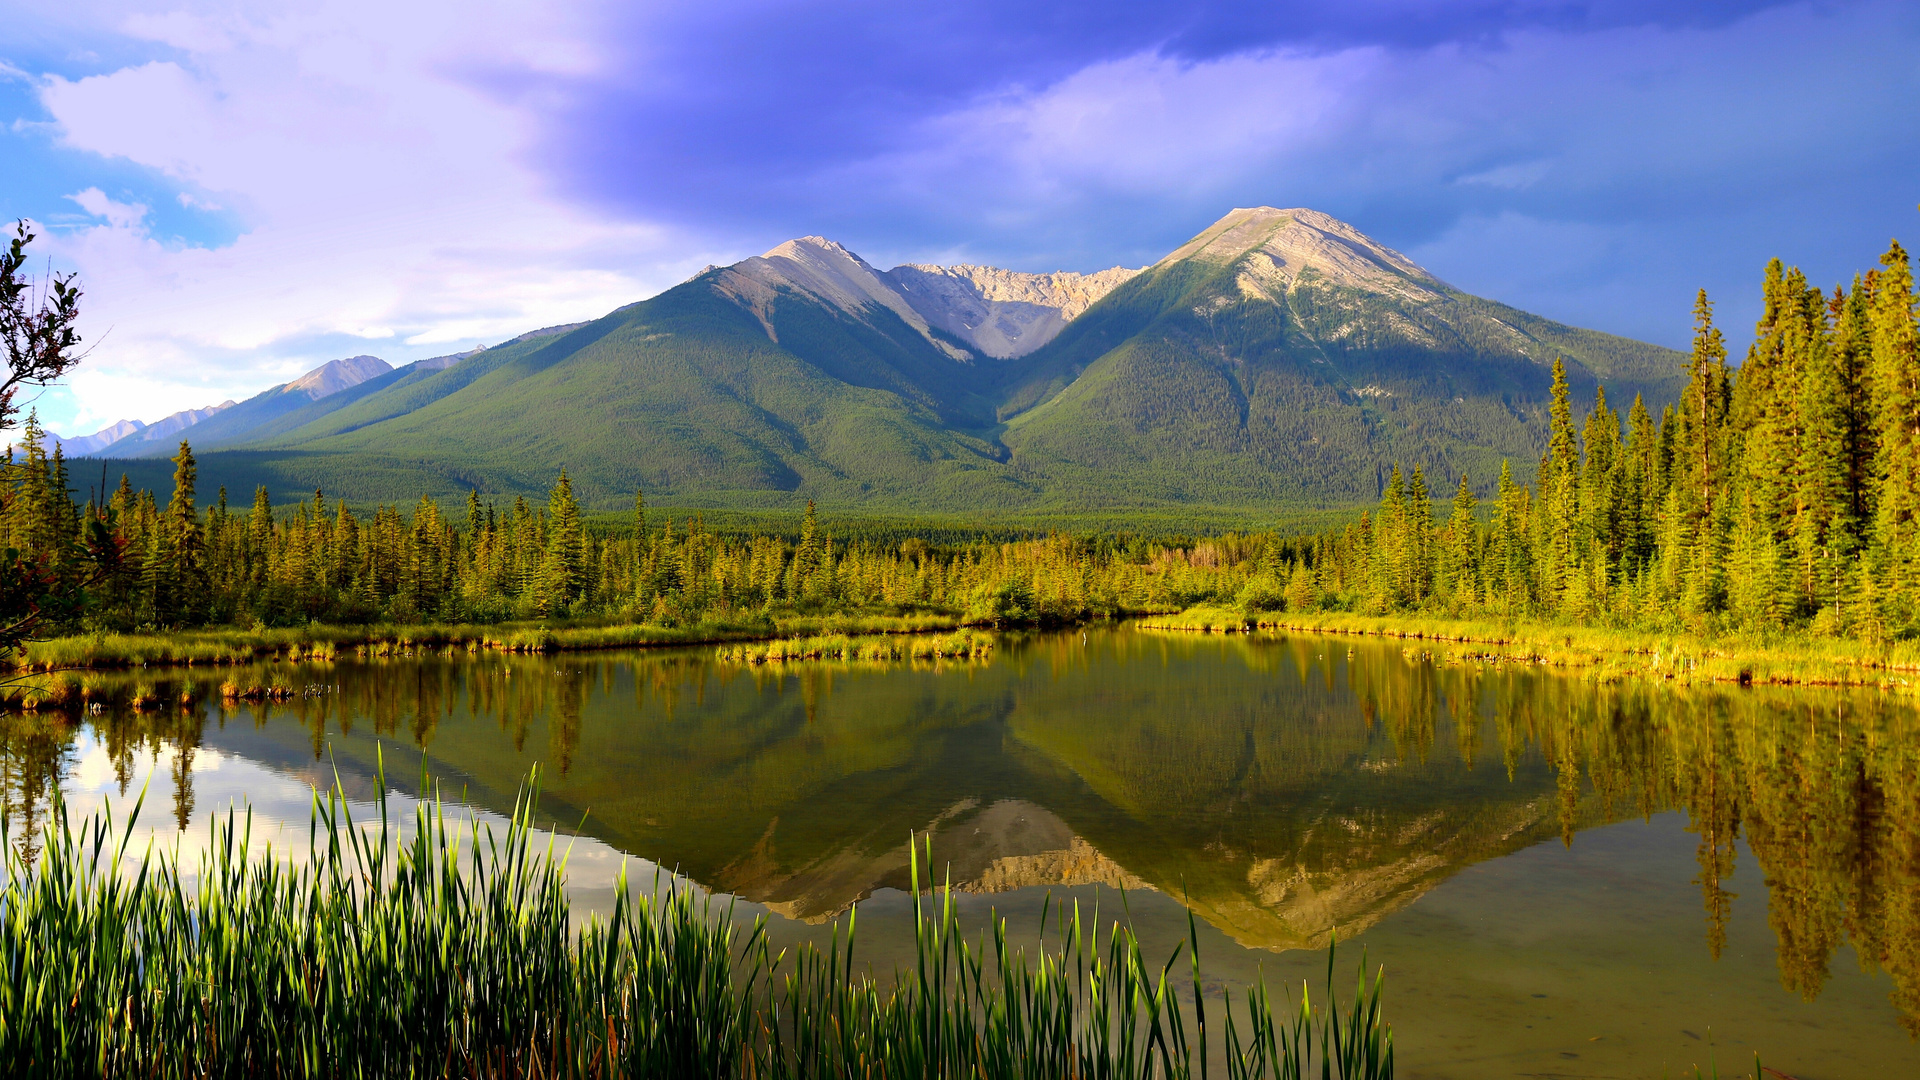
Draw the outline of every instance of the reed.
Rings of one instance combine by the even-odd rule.
[[[21,673],[159,666],[234,665],[272,659],[311,662],[335,661],[344,651],[375,658],[418,656],[423,650],[495,651],[530,653],[696,645],[833,635],[917,634],[958,629],[961,620],[947,613],[834,613],[810,615],[716,617],[682,625],[621,622],[573,624],[560,623],[375,625],[354,627],[315,625],[295,629],[201,630],[146,634],[98,633],[31,642],[13,666]]]
[[[723,662],[757,664],[810,660],[834,660],[881,662],[921,659],[982,658],[992,651],[994,640],[991,634],[972,629],[944,635],[877,635],[857,637],[834,635],[719,646],[716,657]]]
[[[908,634],[956,630],[962,625],[961,617],[954,614],[934,612],[876,613],[841,612],[805,615],[785,615],[774,620],[780,637],[806,637],[836,634]]]
[[[1183,1078],[1208,1075],[1210,1005],[1201,990],[1194,924],[1190,995],[1173,974],[1180,950],[1160,967],[1146,963],[1130,930],[1062,910],[1032,956],[1008,944],[1005,921],[969,945],[948,890],[924,888],[918,845],[912,870],[917,952],[913,966],[886,979],[855,969],[856,911],[828,948],[773,952],[760,921],[742,928],[730,907],[672,883],[635,896],[621,877],[610,918],[573,928],[564,891],[565,856],[533,829],[537,786],[528,785],[503,832],[475,821],[453,826],[438,799],[420,804],[408,831],[379,799],[377,822],[357,823],[337,792],[315,795],[303,862],[255,848],[249,811],[214,818],[212,846],[192,873],[174,853],[128,850],[140,804],[119,827],[108,812],[75,822],[56,801],[45,847],[30,867],[8,842],[0,907],[0,1074],[43,1077],[766,1077],[984,1077]],[[1357,994],[1344,1008],[1332,994],[1332,956],[1326,998],[1275,1009],[1263,985],[1222,1001],[1227,1080],[1392,1077],[1392,1039],[1380,1011],[1382,979],[1361,973]]]
[[[1136,625],[1149,629],[1189,630],[1208,632],[1243,632],[1255,628],[1255,620],[1240,610],[1215,605],[1201,604],[1176,612],[1147,615],[1138,619]]]

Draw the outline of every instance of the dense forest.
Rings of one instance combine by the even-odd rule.
[[[630,523],[618,528],[588,528],[563,469],[544,507],[519,498],[503,508],[470,493],[461,516],[448,515],[424,496],[410,511],[384,505],[363,520],[341,500],[329,505],[321,493],[293,508],[275,508],[262,488],[246,511],[230,507],[223,489],[204,510],[196,502],[196,466],[189,444],[179,446],[173,493],[165,505],[125,482],[104,499],[75,504],[63,453],[46,454],[36,422],[29,419],[0,517],[5,543],[48,577],[85,586],[86,603],[45,613],[39,635],[109,630],[158,630],[215,625],[289,626],[309,622],[489,622],[552,617],[624,619],[673,625],[763,611],[944,611],[995,623],[1060,622],[1133,610],[1174,608],[1215,596],[1235,563],[1251,564],[1252,545],[1236,540],[1237,557],[1195,561],[1188,549],[1113,537],[1085,540],[1063,537],[934,546],[925,540],[837,542],[809,509],[796,536],[723,535],[707,530],[700,517],[649,519],[643,497],[637,495]]]
[[[1533,615],[1626,626],[1791,629],[1875,639],[1911,636],[1920,629],[1920,380],[1912,271],[1907,253],[1895,242],[1875,270],[1828,295],[1776,260],[1766,268],[1763,314],[1744,360],[1733,370],[1704,290],[1695,305],[1696,330],[1685,392],[1657,420],[1637,397],[1623,425],[1602,391],[1578,425],[1563,375],[1556,369],[1549,444],[1530,488],[1504,469],[1488,514],[1462,482],[1444,519],[1438,521],[1421,470],[1394,474],[1377,509],[1346,528],[1314,539],[1311,552],[1288,565],[1288,605],[1463,614]]]
[[[1231,534],[1199,541],[1058,535],[1015,541],[837,540],[809,509],[797,536],[719,534],[696,517],[650,519],[639,496],[629,524],[588,527],[564,469],[543,507],[518,498],[503,508],[475,493],[452,515],[424,496],[410,511],[383,505],[364,518],[323,496],[277,509],[262,488],[247,509],[230,508],[225,490],[201,507],[192,447],[182,441],[167,503],[125,481],[78,504],[61,450],[48,454],[33,419],[5,464],[0,529],[16,579],[63,585],[40,594],[85,598],[36,611],[35,633],[384,621],[500,621],[563,616],[683,624],[711,616],[771,611],[938,610],[995,623],[1061,622],[1211,602],[1258,610],[1338,610],[1558,618],[1620,626],[1807,629],[1822,634],[1894,639],[1920,632],[1920,360],[1910,259],[1896,242],[1874,270],[1827,294],[1775,260],[1766,271],[1763,315],[1743,363],[1733,366],[1703,291],[1683,397],[1656,417],[1637,396],[1623,421],[1602,388],[1579,423],[1564,368],[1555,364],[1549,444],[1530,487],[1504,465],[1492,504],[1480,506],[1464,476],[1449,508],[1437,508],[1421,467],[1393,472],[1377,510],[1324,535]]]

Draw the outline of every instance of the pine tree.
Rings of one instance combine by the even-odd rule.
[[[1433,565],[1431,546],[1432,524],[1431,498],[1424,479],[1423,467],[1416,465],[1409,483],[1404,540],[1405,550],[1405,575],[1402,591],[1409,602],[1417,606],[1425,602],[1432,591]]]
[[[1527,531],[1530,508],[1526,490],[1513,481],[1511,462],[1503,459],[1498,486],[1498,505],[1495,512],[1494,531],[1489,550],[1486,576],[1490,603],[1504,614],[1518,614],[1528,610],[1531,600],[1531,548]]]
[[[1619,565],[1625,551],[1624,505],[1627,500],[1626,465],[1618,415],[1609,407],[1604,387],[1597,387],[1595,403],[1585,422],[1582,433],[1585,455],[1579,488],[1580,524],[1575,546],[1583,563],[1598,566],[1603,575]]]
[[[1833,361],[1838,377],[1845,419],[1844,451],[1850,507],[1848,516],[1856,532],[1854,543],[1856,549],[1864,545],[1866,526],[1874,520],[1873,477],[1876,452],[1875,433],[1877,422],[1871,397],[1872,337],[1870,289],[1860,276],[1856,275],[1850,292],[1837,287],[1831,304]]]
[[[1446,528],[1442,558],[1442,572],[1445,578],[1445,590],[1454,607],[1458,609],[1464,604],[1477,604],[1481,595],[1478,579],[1478,566],[1476,500],[1470,488],[1467,476],[1463,473],[1452,502],[1452,509]]]
[[[1824,300],[1817,291],[1812,295],[1820,308],[1803,316],[1820,320],[1819,337],[1808,341],[1797,409],[1800,430],[1795,461],[1789,542],[1794,555],[1793,607],[1795,615],[1810,615],[1834,604],[1840,597],[1842,575],[1854,556],[1857,530],[1853,520],[1853,497],[1848,489],[1850,468],[1848,400],[1844,362],[1827,344]]]
[[[1403,582],[1406,545],[1404,541],[1406,492],[1404,479],[1397,464],[1392,467],[1373,521],[1369,571],[1371,602],[1377,610],[1390,610],[1402,603],[1401,587]]]
[[[1684,605],[1693,612],[1717,610],[1724,602],[1723,560],[1727,544],[1727,513],[1722,490],[1729,479],[1726,441],[1729,389],[1724,338],[1713,324],[1711,304],[1703,288],[1696,299],[1694,347],[1687,366],[1689,380],[1675,415],[1673,458],[1674,499],[1670,511],[1675,517],[1673,535]]]
[[[169,586],[175,604],[168,617],[196,625],[206,599],[206,575],[203,565],[204,537],[195,502],[197,466],[188,441],[183,439],[175,456],[174,491],[166,509],[167,546],[170,550]]]
[[[821,554],[816,512],[814,501],[809,499],[803,519],[800,541],[792,560],[788,590],[790,596],[797,600],[812,597],[816,588]]]
[[[1542,545],[1539,555],[1543,601],[1558,606],[1569,584],[1578,578],[1579,564],[1577,541],[1580,519],[1580,476],[1581,454],[1579,438],[1573,424],[1570,392],[1563,360],[1556,358],[1552,371],[1549,446],[1541,462],[1538,478],[1539,495],[1536,540]]]
[[[265,486],[258,486],[248,522],[248,546],[250,557],[249,576],[256,585],[265,585],[269,574],[268,555],[274,536],[274,519],[268,491]]]
[[[583,592],[585,554],[579,508],[572,492],[571,481],[563,467],[558,480],[549,495],[548,512],[550,520],[540,573],[539,604],[542,615],[563,613]]]
[[[1660,433],[1641,395],[1637,394],[1629,416],[1629,440],[1626,449],[1625,495],[1622,506],[1622,531],[1624,538],[1624,561],[1633,574],[1643,570],[1652,556],[1658,510],[1664,488]]]
[[[1884,268],[1875,283],[1870,314],[1872,344],[1871,391],[1876,402],[1875,444],[1876,513],[1873,531],[1873,565],[1884,582],[1883,614],[1891,628],[1906,628],[1920,616],[1920,335],[1916,334],[1913,277],[1908,254],[1896,241],[1880,260]]]

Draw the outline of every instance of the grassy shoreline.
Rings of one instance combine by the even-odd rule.
[[[94,634],[34,641],[12,670],[24,674],[155,666],[233,665],[271,660],[334,659],[345,653],[366,656],[408,655],[424,648],[529,653],[726,644],[834,636],[946,633],[960,629],[964,623],[958,615],[929,612],[905,614],[861,613],[715,619],[684,626],[649,624],[548,624],[542,623],[313,626],[293,628],[202,630],[147,634]]]
[[[911,844],[915,957],[889,978],[855,958],[855,915],[835,926],[831,947],[772,951],[762,918],[742,928],[729,907],[671,881],[635,896],[620,873],[611,918],[575,925],[564,890],[566,853],[534,831],[535,797],[524,789],[504,830],[452,820],[437,798],[420,804],[409,827],[390,813],[385,775],[378,776],[377,821],[356,822],[339,792],[315,793],[304,861],[260,845],[243,810],[212,818],[213,841],[198,867],[185,864],[177,849],[127,850],[134,823],[103,814],[74,823],[56,801],[44,848],[29,864],[11,842],[0,845],[0,957],[11,977],[0,981],[0,1074],[27,1076],[318,1076],[628,1078],[1088,1077],[1179,1080],[1209,1075],[1208,1012],[1225,1022],[1225,1074],[1233,1080],[1293,1080],[1316,1073],[1345,1080],[1391,1080],[1393,1037],[1381,1010],[1381,978],[1364,970],[1349,1001],[1336,997],[1331,952],[1325,993],[1309,997],[1204,986],[1190,917],[1191,998],[1174,963],[1148,964],[1129,925],[1059,908],[1048,935],[1012,944],[997,917],[990,937],[962,924],[950,891],[923,888],[939,871]]]
[[[1752,685],[1851,687],[1909,690],[1920,684],[1920,642],[1877,643],[1787,633],[1706,635],[1569,625],[1538,620],[1473,620],[1417,615],[1384,616],[1315,612],[1247,614],[1218,606],[1198,605],[1176,615],[1145,617],[1134,624],[1147,629],[1230,633],[1264,630],[1390,638],[1437,643],[1436,657],[1455,662],[1521,663],[1575,669],[1600,680],[1629,677]]]

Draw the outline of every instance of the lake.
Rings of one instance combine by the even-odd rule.
[[[244,802],[275,843],[304,846],[313,785],[339,784],[364,813],[380,773],[405,804],[425,771],[444,796],[497,819],[537,765],[542,815],[564,836],[577,911],[606,910],[619,866],[647,886],[662,871],[737,900],[740,918],[767,914],[775,941],[823,940],[857,902],[860,956],[885,971],[910,950],[909,836],[922,837],[967,920],[983,929],[996,912],[1022,941],[1065,904],[1131,919],[1150,957],[1170,954],[1195,914],[1207,987],[1322,983],[1334,934],[1344,993],[1362,956],[1384,969],[1401,1076],[1650,1077],[1763,1063],[1799,1078],[1920,1076],[1920,718],[1910,697],[1873,693],[1596,683],[1533,667],[1452,663],[1423,647],[1342,637],[1171,634],[1124,627],[1002,637],[988,659],[935,663],[723,664],[707,649],[521,657],[441,653],[243,669],[161,669],[89,676],[96,692],[194,698],[192,706],[0,716],[0,777],[9,842],[32,853],[56,783],[77,812],[145,797],[140,833],[188,849],[205,842],[209,814]],[[215,691],[224,679],[291,686],[289,701],[221,703]]]

